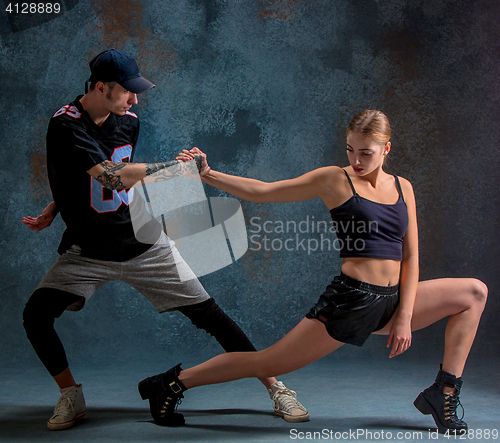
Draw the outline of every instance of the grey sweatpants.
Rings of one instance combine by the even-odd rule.
[[[128,284],[145,296],[160,313],[173,310],[181,306],[193,305],[204,301],[210,298],[200,282],[176,249],[172,241],[163,232],[157,242],[146,252],[130,260],[123,262],[105,261],[81,256],[79,246],[73,246],[58,258],[39,284],[37,288],[53,288],[80,296],[80,300],[70,305],[67,310],[76,311],[82,309],[86,301],[100,288],[110,281],[121,281]]]

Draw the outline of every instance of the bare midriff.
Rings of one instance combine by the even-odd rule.
[[[399,260],[380,259],[372,258],[350,257],[348,258],[344,258],[341,269],[343,273],[355,279],[378,286],[393,286],[398,284],[399,282],[401,263]]]

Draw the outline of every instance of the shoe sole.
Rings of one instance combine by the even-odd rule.
[[[76,422],[84,418],[86,414],[86,410],[76,416],[75,417],[72,421],[65,423],[53,423],[47,422],[47,428],[52,431],[63,430],[71,428],[75,423]]]
[[[436,412],[432,406],[425,398],[421,392],[413,403],[416,408],[424,415],[432,415],[435,423],[438,429],[438,432],[444,434],[448,432],[451,436],[454,433],[461,435],[464,429],[465,431],[465,435],[468,431],[467,427],[462,430],[447,428],[440,424],[438,417]]]
[[[296,416],[284,414],[284,413],[278,410],[274,410],[275,413],[280,416],[286,421],[291,423],[295,423],[309,421],[309,413],[303,414],[305,415]]]

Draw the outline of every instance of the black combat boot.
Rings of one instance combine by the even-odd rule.
[[[440,433],[446,433],[447,431],[452,435],[459,435],[467,433],[468,428],[467,423],[457,417],[456,412],[457,406],[460,405],[459,396],[463,382],[461,378],[457,378],[455,375],[442,370],[442,364],[434,384],[420,393],[414,402],[414,406],[422,413],[427,415],[431,413]],[[456,389],[456,393],[452,394],[443,394],[443,386],[451,387]]]
[[[181,363],[165,372],[145,379],[139,383],[138,387],[142,400],[149,399],[150,408],[151,414],[156,423],[163,426],[182,426],[185,422],[183,415],[175,412],[178,404],[180,404],[183,393],[187,389],[178,378],[178,375],[181,371]]]

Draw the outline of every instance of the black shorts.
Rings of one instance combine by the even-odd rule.
[[[306,314],[306,318],[313,318],[323,322],[330,336],[341,342],[361,346],[373,332],[382,329],[389,321],[393,315],[399,303],[399,285],[391,286],[377,286],[357,280],[342,273],[332,281],[321,296],[315,306]]]

